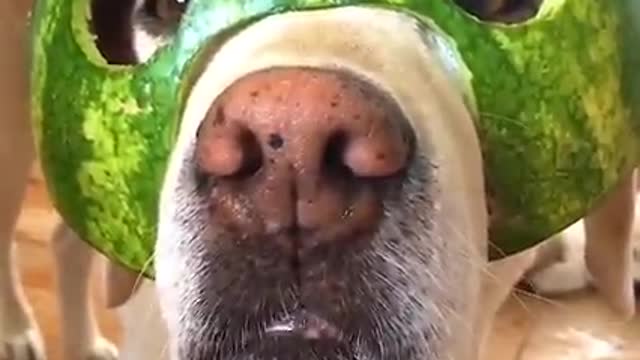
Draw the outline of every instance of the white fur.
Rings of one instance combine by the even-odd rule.
[[[165,40],[156,38],[151,35],[146,31],[138,25],[134,25],[133,38],[133,46],[135,50],[136,56],[139,62],[146,62],[155,52],[159,47],[165,44]]]
[[[230,39],[216,52],[196,83],[188,101],[178,137],[165,179],[160,205],[159,236],[156,249],[157,283],[161,296],[160,303],[169,324],[181,321],[173,311],[177,307],[178,297],[177,285],[190,276],[190,272],[181,259],[187,258],[172,239],[188,236],[174,222],[174,213],[187,209],[177,209],[176,189],[179,170],[185,156],[190,156],[198,126],[215,98],[237,79],[251,72],[276,66],[305,66],[347,69],[366,78],[391,94],[411,121],[420,143],[430,145],[433,149],[434,162],[440,165],[437,176],[448,181],[442,183],[442,192],[447,194],[438,205],[443,213],[450,215],[450,219],[436,222],[441,236],[452,240],[463,254],[468,254],[473,264],[469,271],[462,274],[460,288],[455,290],[464,299],[478,297],[484,255],[487,242],[486,235],[487,224],[479,147],[473,123],[460,91],[450,80],[442,65],[442,60],[426,47],[416,46],[421,40],[413,19],[405,15],[379,9],[346,7],[338,9],[275,15],[250,26]],[[449,319],[453,335],[449,339],[452,356],[457,359],[471,359],[476,350],[472,348],[473,327],[463,320],[475,317],[475,303],[467,302],[459,317]],[[469,264],[461,264],[461,271]]]
[[[121,320],[122,331],[125,335],[119,349],[119,360],[169,360],[168,339],[166,325],[163,321],[158,303],[158,298],[156,294],[154,284],[148,280],[144,280],[137,292],[131,297],[127,303],[117,309],[118,314]]]

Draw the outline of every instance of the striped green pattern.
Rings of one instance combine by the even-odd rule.
[[[456,42],[450,51],[459,53],[473,75],[470,85],[475,95],[488,184],[499,215],[489,232],[496,249],[490,256],[498,257],[528,248],[580,218],[638,162],[640,95],[640,51],[631,51],[639,46],[640,10],[633,0],[546,0],[536,19],[513,26],[483,23],[463,12],[448,0],[193,0],[174,41],[145,64],[134,66],[108,66],[97,52],[86,24],[89,14],[89,0],[38,0],[34,10],[32,36],[32,107],[37,143],[49,189],[57,209],[79,235],[110,258],[152,277],[159,195],[169,155],[176,138],[185,101],[209,49],[246,24],[274,13],[354,5],[384,7],[409,13],[428,24],[433,22]]]

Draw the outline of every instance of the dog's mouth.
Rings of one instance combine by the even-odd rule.
[[[228,252],[216,249],[224,264],[219,263],[215,284],[221,284],[222,279],[234,279],[223,287],[227,290],[217,296],[218,304],[214,306],[218,322],[229,324],[220,329],[223,340],[211,342],[218,345],[211,351],[236,354],[232,359],[296,359],[306,353],[316,354],[323,353],[325,359],[340,359],[355,350],[355,342],[374,342],[367,333],[372,324],[371,307],[376,306],[374,298],[355,280],[364,273],[364,261],[355,255],[355,249],[340,249],[351,254],[345,257],[339,256],[329,243],[312,251],[296,253],[302,256],[294,261],[289,257],[291,253],[272,239],[261,239],[248,241]],[[361,244],[354,239],[349,248],[360,248]]]
[[[290,314],[284,315],[281,319],[273,322],[260,331],[254,334],[248,334],[249,339],[244,347],[244,351],[240,358],[246,357],[251,358],[258,356],[262,358],[282,358],[282,356],[298,356],[306,351],[315,353],[322,352],[334,358],[347,353],[351,347],[348,342],[342,330],[335,324],[318,315],[306,310],[300,310]]]
[[[359,241],[353,241],[347,246],[337,249],[330,243],[324,244],[305,254],[297,265],[293,266],[285,250],[274,241],[256,239],[232,246],[223,246],[224,243],[208,241],[217,244],[215,251],[204,255],[203,269],[207,269],[208,276],[201,278],[196,290],[200,295],[197,302],[189,302],[187,306],[191,317],[189,328],[180,338],[181,359],[203,360],[208,359],[240,360],[259,359],[413,359],[415,356],[399,356],[416,350],[430,335],[429,325],[426,321],[414,326],[409,324],[417,321],[413,309],[427,305],[420,293],[410,294],[405,290],[417,281],[404,272],[408,271],[402,262],[408,257],[395,259],[394,248],[400,244],[391,239],[383,243],[390,249],[377,251]],[[428,267],[428,257],[421,260]]]
[[[259,333],[253,334],[252,338],[237,355],[233,357],[234,360],[265,359],[329,359],[333,360],[352,359],[369,359],[369,357],[362,357],[361,351],[357,351],[355,347],[350,343],[337,326],[319,316],[306,311],[301,311],[294,314],[289,314],[280,321],[276,321]]]
[[[344,339],[342,333],[334,324],[319,316],[305,310],[301,310],[295,313],[285,316],[282,320],[276,321],[270,325],[265,330],[266,336],[283,337],[298,337],[304,340],[330,340],[340,342]]]
[[[369,359],[369,356],[364,356],[364,352],[349,339],[354,337],[349,335],[335,323],[317,314],[307,310],[298,310],[271,323],[264,328],[253,333],[245,334],[247,341],[232,359],[236,360],[263,359],[329,359],[333,360],[350,359]]]

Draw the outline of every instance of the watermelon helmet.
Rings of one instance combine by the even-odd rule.
[[[32,18],[32,111],[37,144],[47,184],[56,208],[78,235],[111,259],[153,277],[152,263],[160,190],[186,101],[203,62],[214,47],[255,21],[278,13],[350,6],[376,6],[408,14],[422,24],[424,33],[435,34],[443,56],[447,57],[470,92],[466,102],[474,115],[482,146],[487,185],[494,215],[489,229],[493,259],[531,247],[579,219],[637,165],[640,142],[640,53],[629,44],[640,44],[637,28],[638,9],[633,0],[544,0],[535,18],[509,25],[479,20],[451,0],[191,0],[184,18],[171,40],[148,61],[135,65],[110,65],[96,48],[89,26],[90,0],[38,0]]]

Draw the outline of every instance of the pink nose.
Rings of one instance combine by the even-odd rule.
[[[266,233],[293,226],[300,229],[370,229],[375,226],[381,213],[381,204],[371,184],[380,179],[398,176],[407,166],[411,150],[411,133],[407,121],[394,101],[375,86],[348,73],[305,68],[278,68],[250,74],[232,84],[214,103],[200,129],[197,150],[197,157],[200,171],[218,180],[211,197],[214,222],[247,233]]]

